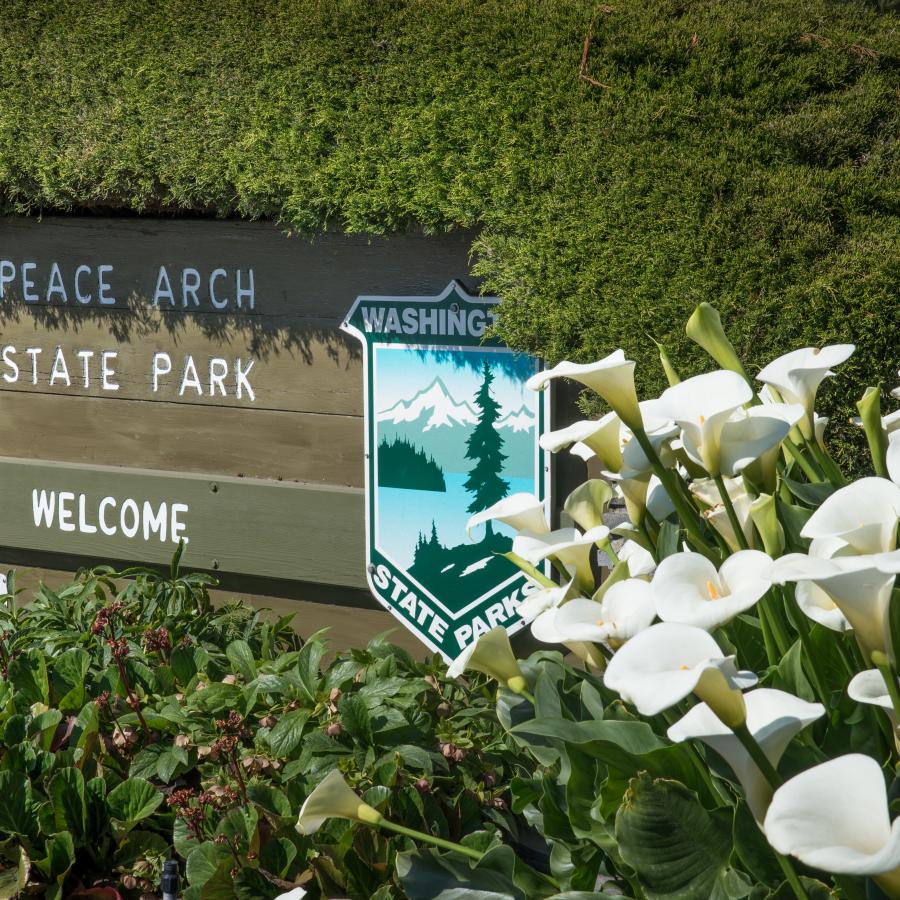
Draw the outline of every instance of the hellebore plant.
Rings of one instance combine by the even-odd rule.
[[[888,800],[900,789],[900,610],[898,530],[900,523],[900,414],[881,408],[882,391],[872,388],[858,406],[871,457],[868,476],[849,481],[828,451],[827,420],[815,411],[817,395],[854,351],[850,344],[803,348],[771,361],[755,375],[743,365],[713,307],[702,303],[688,322],[687,334],[715,360],[705,371],[681,375],[658,344],[668,387],[659,397],[637,398],[633,362],[619,349],[594,364],[563,362],[529,380],[529,387],[542,391],[556,378],[569,378],[597,394],[610,408],[596,421],[579,421],[541,437],[542,447],[587,461],[591,477],[565,500],[559,519],[548,520],[540,499],[516,494],[473,516],[470,529],[497,518],[516,531],[510,558],[534,584],[519,613],[543,649],[518,661],[502,628],[482,636],[449,666],[450,677],[472,670],[493,678],[497,720],[534,763],[510,784],[509,804],[532,824],[534,841],[526,854],[486,837],[479,860],[456,859],[463,850],[409,851],[401,866],[415,884],[440,884],[447,896],[604,897],[758,900],[900,898],[900,829]],[[365,823],[355,794],[340,815]],[[606,514],[619,501],[629,520],[614,524]]]

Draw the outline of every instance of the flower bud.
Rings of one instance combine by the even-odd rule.
[[[746,372],[723,328],[718,311],[710,303],[703,302],[698,305],[688,321],[686,328],[686,335],[701,347],[724,369],[733,371],[747,379]]]
[[[780,557],[785,547],[785,536],[784,531],[777,517],[777,508],[774,496],[767,494],[760,494],[750,505],[750,514],[754,524],[762,539],[765,553],[774,559]]]

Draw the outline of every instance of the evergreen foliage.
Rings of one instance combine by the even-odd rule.
[[[466,511],[476,513],[486,509],[507,495],[510,483],[500,477],[506,455],[502,453],[504,439],[494,425],[499,418],[500,404],[492,397],[490,389],[494,376],[489,365],[486,361],[483,367],[483,380],[474,401],[479,410],[479,419],[467,441],[466,458],[476,461],[463,487],[475,496]],[[490,520],[486,524],[486,537],[491,537],[493,533]]]
[[[383,436],[378,449],[378,484],[385,487],[446,492],[446,486],[443,471],[433,458],[405,438],[397,437],[391,443]]]
[[[841,339],[860,345],[840,393],[858,396],[864,383],[891,377],[897,364],[900,215],[898,13],[847,0],[624,0],[609,7],[584,0],[371,0],[210,0],[202,5],[181,0],[8,0],[0,37],[0,205],[9,212],[93,209],[273,217],[289,228],[367,230],[479,228],[475,259],[486,290],[503,296],[501,331],[510,344],[548,357],[589,361],[619,346],[642,347],[643,364],[655,355],[646,333],[664,341],[676,363],[687,369],[698,360],[678,325],[701,299],[718,305],[740,352],[757,368],[786,348]],[[644,365],[642,393],[663,386],[661,371]],[[597,13],[583,72],[596,84],[578,76],[585,36]]]

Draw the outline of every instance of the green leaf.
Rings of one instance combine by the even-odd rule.
[[[30,863],[24,847],[19,847],[19,861],[17,866],[0,871],[0,900],[13,900],[21,895],[21,892],[29,881]]]
[[[657,547],[658,560],[661,561],[677,552],[679,548],[680,530],[680,526],[666,519],[660,525]]]
[[[350,694],[343,697],[339,703],[339,711],[341,724],[348,733],[361,743],[367,746],[371,745],[373,740],[371,719],[365,701],[357,695]]]
[[[198,670],[195,661],[195,655],[192,650],[184,647],[178,647],[173,650],[171,657],[171,667],[176,678],[179,684],[186,686],[196,675]]]
[[[37,818],[32,804],[30,780],[22,771],[4,770],[0,772],[0,832],[28,837],[33,837],[37,832]]]
[[[274,757],[286,759],[299,744],[303,735],[303,730],[310,715],[309,710],[299,709],[283,714],[268,735],[269,746]]]
[[[320,662],[325,653],[327,648],[320,640],[310,638],[299,652],[293,673],[296,677],[296,682],[309,702],[315,703],[320,675]]]
[[[706,900],[714,895],[718,883],[726,874],[731,847],[730,829],[715,821],[700,804],[695,794],[678,782],[667,780],[653,780],[645,773],[632,780],[616,817],[615,832],[622,858],[634,869],[649,900]]]
[[[150,816],[163,803],[163,794],[149,782],[141,778],[132,777],[112,789],[107,797],[107,803],[110,815],[130,829],[138,822]]]
[[[49,683],[45,657],[43,652],[37,649],[31,649],[17,657],[9,664],[8,679],[18,693],[28,704],[41,703],[48,705],[50,701]]]
[[[70,648],[53,661],[52,682],[54,694],[59,698],[57,705],[62,712],[77,712],[83,707],[86,697],[86,681],[90,666],[90,655],[81,648]]]
[[[734,848],[748,872],[760,883],[775,887],[783,880],[783,874],[772,849],[750,812],[744,800],[742,799],[736,804],[733,821],[733,838]]]
[[[288,797],[274,785],[254,783],[247,786],[247,790],[249,799],[267,811],[277,816],[294,819],[295,811]]]
[[[210,841],[206,841],[191,851],[186,862],[186,874],[188,882],[192,887],[201,887],[214,876],[220,863],[224,858],[227,851]]]
[[[75,863],[75,849],[73,839],[70,833],[64,831],[52,835],[46,840],[45,849],[45,857],[40,860],[35,859],[34,864],[48,881],[61,883],[64,877]]]
[[[71,832],[77,844],[82,847],[85,842],[87,826],[87,816],[84,779],[81,771],[74,767],[66,767],[57,771],[50,783],[49,791],[53,804],[55,826],[57,830]]]
[[[783,482],[797,499],[814,509],[819,507],[837,488],[828,482],[810,483],[799,482],[784,476]]]
[[[230,643],[226,649],[226,655],[237,673],[241,675],[248,684],[255,679],[257,672],[256,664],[253,655],[252,651],[247,643],[242,640],[235,640]]]

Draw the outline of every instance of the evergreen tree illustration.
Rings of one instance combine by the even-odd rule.
[[[487,508],[506,496],[509,490],[509,483],[500,476],[506,456],[502,451],[505,441],[495,426],[500,414],[500,405],[491,395],[491,386],[494,376],[486,360],[482,371],[483,381],[473,401],[479,409],[479,420],[467,441],[466,458],[475,462],[464,485],[465,489],[475,496],[466,510],[470,513],[477,513]],[[492,522],[486,522],[485,540],[493,536]]]

